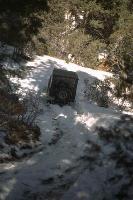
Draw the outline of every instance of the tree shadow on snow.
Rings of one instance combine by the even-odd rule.
[[[66,105],[62,107],[58,105],[49,105],[49,109],[51,110],[54,115],[54,131],[56,133],[62,133],[61,137],[56,142],[56,144],[49,145],[42,151],[39,152],[31,158],[25,160],[17,164],[18,166],[5,171],[6,175],[2,175],[1,183],[0,200],[10,200],[45,199],[49,191],[49,197],[46,198],[50,200],[50,195],[53,195],[56,200],[56,195],[60,194],[59,200],[64,193],[76,180],[79,176],[89,164],[89,160],[87,164],[82,160],[79,164],[79,170],[75,171],[74,167],[76,167],[78,161],[82,156],[86,145],[86,141],[91,138],[91,139],[95,140],[95,133],[93,136],[93,132],[96,126],[106,126],[119,118],[117,113],[111,110],[105,108],[101,108],[95,105],[89,104],[87,100],[84,96],[84,79],[94,79],[96,78],[90,75],[89,76],[86,72],[78,71],[77,72],[79,79],[75,104],[71,106],[70,105]],[[31,81],[34,86],[39,88],[39,92],[42,93],[45,87],[47,88],[48,81],[52,72],[54,68],[66,68],[60,65],[55,61],[48,59],[44,61],[39,62],[38,67],[34,71],[30,73],[29,78],[33,78],[31,73],[34,73],[34,79]],[[44,121],[44,125],[50,123],[50,118],[52,115],[50,117],[46,117]],[[67,187],[63,186],[65,179],[68,184],[71,179],[72,183]],[[50,184],[46,181],[51,177],[52,177]],[[44,134],[45,136],[45,131],[49,131],[49,134],[52,130],[46,130],[44,127]],[[43,114],[46,116],[49,113],[47,112]],[[44,105],[45,109],[48,106]]]

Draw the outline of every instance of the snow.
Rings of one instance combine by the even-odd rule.
[[[55,195],[55,199],[62,199],[61,196],[64,195],[65,187],[63,190],[62,186],[71,186],[77,179],[79,175],[83,172],[86,167],[86,162],[81,161],[79,157],[82,157],[87,140],[90,139],[96,141],[97,137],[93,132],[96,126],[102,126],[106,127],[111,123],[119,119],[119,114],[113,110],[100,107],[88,103],[87,99],[84,96],[84,80],[89,78],[91,80],[97,78],[102,80],[113,75],[111,73],[99,71],[88,68],[84,68],[72,63],[67,64],[65,61],[47,56],[37,56],[34,60],[25,64],[28,66],[32,66],[32,70],[30,71],[25,79],[20,79],[12,78],[13,83],[14,82],[20,83],[21,87],[20,92],[24,94],[29,90],[32,90],[41,95],[42,103],[41,101],[42,111],[38,118],[38,124],[40,127],[42,135],[40,139],[41,145],[41,149],[34,154],[18,162],[6,163],[0,164],[0,200],[4,200],[49,199],[47,195]],[[46,103],[46,90],[50,76],[54,68],[59,68],[77,72],[79,79],[75,104],[71,106],[66,105],[62,107],[58,105],[50,105]],[[100,168],[93,170],[93,174],[89,171],[86,172],[88,177],[90,177],[87,184],[89,184],[89,191],[80,191],[78,187],[81,187],[80,180],[79,178],[76,187],[72,186],[72,193],[79,191],[76,199],[98,199],[98,200],[102,199],[102,190],[100,184],[104,181],[103,174],[107,172]],[[97,171],[99,172],[98,179],[102,179],[100,183],[97,180]],[[68,199],[69,194],[63,197],[64,200]],[[93,196],[96,191],[97,198]],[[85,187],[86,181],[82,186]],[[56,194],[61,195],[56,197]],[[74,200],[73,196],[70,198]],[[59,187],[60,191],[57,191]]]
[[[71,199],[76,200],[80,199],[85,200],[94,200],[94,199],[98,200],[102,200],[105,198],[109,199],[110,200],[114,199],[114,195],[113,197],[114,191],[114,189],[117,195],[117,190],[119,190],[119,186],[115,184],[111,187],[107,184],[106,180],[113,178],[115,175],[115,166],[112,164],[110,164],[110,165],[103,168],[103,166],[101,167],[96,167],[94,171],[89,170],[89,169],[85,171],[85,173],[79,177],[78,181],[74,183],[73,187],[71,188],[69,192],[64,195],[63,200],[67,200]],[[121,172],[119,169],[119,174],[123,174],[123,173],[122,169]],[[89,182],[87,178],[87,177],[89,177]],[[112,173],[109,173],[110,172]]]
[[[98,60],[101,61],[106,61],[106,60],[109,55],[108,51],[106,50],[103,51],[98,54]]]

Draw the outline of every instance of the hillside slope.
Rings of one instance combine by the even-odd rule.
[[[120,119],[120,113],[117,112],[109,108],[98,107],[97,105],[89,103],[84,94],[85,86],[85,80],[88,79],[93,82],[93,80],[98,79],[102,80],[106,77],[112,76],[110,73],[84,68],[71,63],[68,64],[61,60],[47,56],[37,56],[32,62],[28,62],[26,65],[32,68],[25,79],[12,79],[12,81],[20,83],[21,87],[20,90],[24,95],[27,90],[33,91],[40,94],[41,100],[41,111],[37,121],[42,133],[40,139],[41,150],[35,154],[18,162],[14,162],[6,164],[0,164],[0,200],[17,200],[40,199],[57,200],[62,199],[62,196],[84,171],[86,169],[91,165],[94,174],[96,170],[93,164],[93,158],[90,160],[83,159],[84,157],[85,149],[88,145],[88,139],[91,144],[95,144],[95,147],[99,145],[99,139],[95,131],[95,127],[101,127],[108,128],[110,124],[113,124]],[[51,105],[46,103],[46,91],[49,78],[53,68],[58,68],[75,71],[77,72],[79,79],[75,104],[71,106],[66,105],[62,107],[58,105]],[[112,146],[102,144],[103,148],[105,152],[112,152]],[[93,182],[88,176],[88,180],[95,188],[95,181]],[[92,151],[92,157],[95,157],[97,151]],[[99,193],[103,193],[102,189]],[[91,196],[88,200],[93,198]],[[100,197],[96,200],[100,200]]]

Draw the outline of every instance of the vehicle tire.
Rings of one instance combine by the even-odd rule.
[[[61,103],[65,104],[69,102],[71,98],[72,94],[71,90],[65,87],[61,87],[57,89],[56,92],[56,98],[59,103]]]

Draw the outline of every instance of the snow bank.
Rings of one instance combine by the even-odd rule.
[[[36,199],[34,198],[43,199],[54,198],[59,200],[64,193],[76,180],[79,175],[83,172],[86,167],[86,162],[80,159],[83,155],[87,140],[90,138],[97,142],[97,138],[93,131],[98,126],[108,127],[110,124],[119,119],[119,114],[113,110],[104,108],[89,104],[84,95],[84,80],[89,78],[91,80],[97,79],[103,80],[107,77],[113,76],[110,73],[98,71],[76,65],[72,63],[67,64],[66,62],[58,59],[47,56],[36,56],[33,62],[27,62],[26,66],[32,68],[25,79],[13,79],[11,80],[18,83],[22,86],[19,92],[24,93],[29,90],[34,90],[35,92],[40,94],[42,105],[41,112],[38,119],[38,124],[40,127],[42,134],[40,138],[41,146],[41,150],[37,153],[26,159],[25,159],[18,163],[14,161],[13,168],[11,164],[4,164],[0,166],[1,177],[0,182],[1,187],[0,194],[0,199],[5,200]],[[57,105],[50,105],[46,103],[46,90],[50,76],[54,68],[60,68],[77,72],[79,79],[75,104],[71,106],[68,105],[61,107]],[[91,185],[92,176],[96,176],[96,171],[102,169],[96,169],[91,176],[88,184]],[[87,194],[79,194],[80,199]],[[92,182],[92,186],[94,186],[95,182]],[[98,192],[102,190],[97,189]]]

